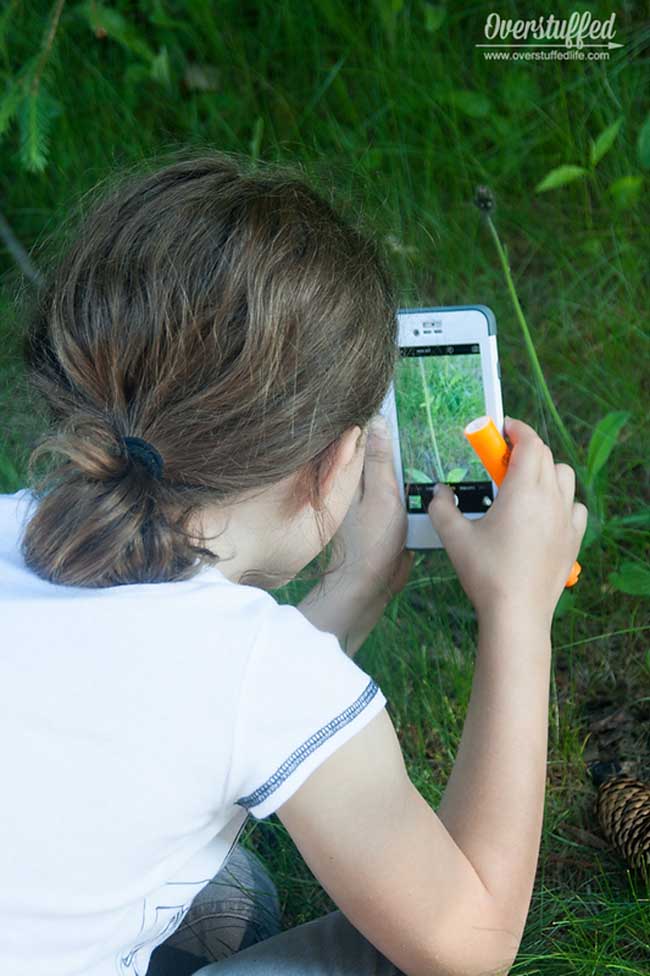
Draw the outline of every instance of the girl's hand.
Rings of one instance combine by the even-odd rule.
[[[415,553],[404,548],[407,529],[407,515],[401,498],[393,464],[391,435],[387,424],[381,415],[377,415],[369,422],[364,465],[359,484],[353,501],[333,539],[341,541],[345,554],[340,573],[368,593],[368,598],[384,605],[397,593],[403,589],[409,577]]]
[[[453,493],[448,485],[442,485],[440,493],[430,503],[428,513],[458,574],[461,583],[480,618],[495,611],[503,617],[519,607],[528,617],[538,616],[549,626],[571,568],[578,554],[587,524],[588,511],[582,503],[575,501],[575,471],[565,463],[555,463],[551,450],[530,426],[522,421],[511,418],[505,432],[513,445],[508,470],[495,500],[485,515],[479,520],[467,520],[455,506]]]

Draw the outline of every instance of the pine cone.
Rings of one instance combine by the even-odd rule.
[[[611,844],[632,868],[650,867],[650,785],[626,775],[619,775],[603,782],[599,789],[596,801],[596,811],[603,833]]]

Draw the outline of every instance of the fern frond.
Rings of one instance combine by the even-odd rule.
[[[41,172],[46,166],[49,147],[49,138],[52,120],[61,112],[60,103],[52,97],[42,83],[35,89],[28,87],[18,109],[18,117],[20,132],[19,158],[25,169],[35,172]]]

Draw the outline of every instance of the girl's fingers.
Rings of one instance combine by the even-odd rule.
[[[555,468],[553,455],[549,446],[545,443],[543,443],[540,462],[540,480],[546,482],[549,486],[552,485],[555,479]]]
[[[395,479],[394,469],[391,432],[387,422],[381,415],[375,415],[370,421],[364,464],[367,477],[375,482],[386,478]]]
[[[554,465],[557,481],[564,496],[568,504],[573,504],[575,493],[575,487],[576,479],[574,469],[570,466],[561,462]]]
[[[508,438],[512,445],[511,455],[509,463],[509,471],[516,472],[516,481],[538,481],[541,474],[541,469],[543,441],[531,427],[522,421],[511,418],[506,430]],[[507,475],[504,484],[507,480]]]

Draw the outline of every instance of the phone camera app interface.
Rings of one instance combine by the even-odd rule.
[[[494,499],[491,480],[463,433],[466,424],[486,412],[482,378],[480,348],[478,343],[451,344],[401,348],[394,380],[395,395],[400,433],[400,447],[408,514],[426,513],[435,481],[450,484],[458,499],[458,506],[462,512],[479,513],[486,512]]]

